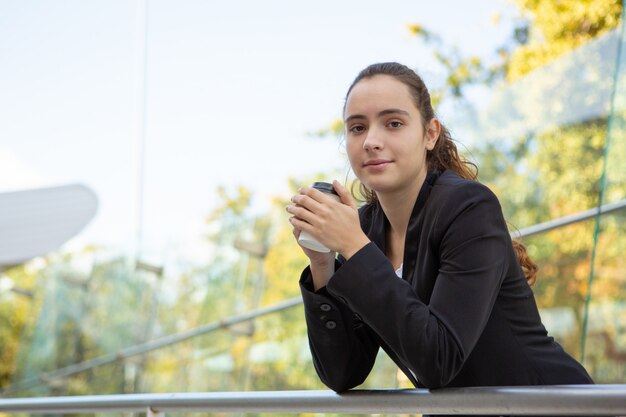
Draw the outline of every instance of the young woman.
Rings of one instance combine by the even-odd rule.
[[[512,242],[498,200],[488,188],[476,181],[473,167],[461,159],[448,132],[434,115],[428,91],[421,79],[410,68],[393,62],[368,66],[356,78],[347,93],[344,111],[346,149],[353,171],[361,183],[367,204],[358,209],[349,191],[335,180],[333,184],[342,201],[338,201],[315,189],[303,186],[287,208],[296,238],[306,230],[332,251],[325,254],[302,248],[311,261],[300,279],[312,356],[320,379],[330,388],[338,392],[360,385],[371,371],[379,346],[385,350],[416,387],[436,388],[441,387],[576,384],[594,383],[585,370],[550,337],[542,324],[530,286],[535,272],[523,249]],[[521,265],[516,248],[525,264]]]

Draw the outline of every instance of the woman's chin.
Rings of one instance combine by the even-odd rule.
[[[377,194],[378,196],[387,194],[388,195],[393,195],[399,193],[408,194],[412,193],[415,188],[415,184],[412,182],[400,183],[397,181],[392,181],[388,179],[382,178],[368,178],[367,181],[361,181],[367,188]],[[419,191],[419,188],[416,190]]]
[[[366,183],[364,182],[365,186],[370,190],[376,193],[376,194],[383,193],[387,193],[392,192],[395,187],[391,184],[387,183],[389,182],[378,180],[379,181],[374,180],[376,181],[369,181]]]

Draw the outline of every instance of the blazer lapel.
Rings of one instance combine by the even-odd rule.
[[[413,273],[416,269],[417,254],[423,223],[423,219],[422,212],[432,189],[436,181],[440,174],[437,170],[428,173],[416,200],[409,222],[405,240],[403,263],[403,279],[411,282],[413,278]]]

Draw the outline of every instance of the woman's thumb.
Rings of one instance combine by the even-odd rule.
[[[339,195],[342,203],[348,205],[352,207],[356,207],[356,205],[353,198],[352,197],[351,193],[342,185],[336,180],[333,181],[333,186],[335,190]]]

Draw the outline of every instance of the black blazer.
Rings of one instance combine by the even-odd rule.
[[[450,170],[442,173],[429,173],[416,201],[408,226],[403,263],[403,277],[399,278],[385,255],[385,239],[388,222],[379,204],[369,204],[360,209],[361,227],[372,241],[347,261],[340,257],[336,263],[336,272],[325,287],[313,292],[310,269],[305,269],[300,280],[311,352],[318,375],[328,387],[338,392],[353,388],[364,381],[373,366],[378,349],[382,347],[416,386],[430,388],[476,386],[580,384],[594,383],[587,372],[550,337],[542,324],[532,292],[520,268],[498,200],[488,188],[478,182],[462,179]]]

